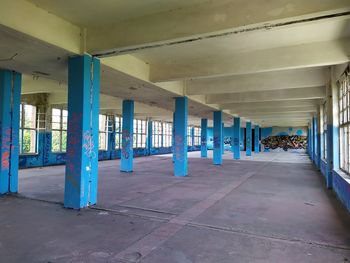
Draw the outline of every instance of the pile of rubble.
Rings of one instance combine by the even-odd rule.
[[[286,151],[289,149],[306,149],[307,145],[307,137],[305,136],[294,135],[290,136],[270,136],[262,140],[261,143],[264,145],[265,149],[273,149],[281,148]]]

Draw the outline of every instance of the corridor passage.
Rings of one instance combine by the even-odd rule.
[[[207,158],[199,158],[200,152],[188,153],[189,177],[172,177],[172,155],[163,155],[135,158],[133,174],[120,173],[118,160],[99,162],[98,206],[80,210],[62,209],[64,190],[64,166],[38,168],[19,170],[19,195],[1,196],[0,209],[0,219],[0,248],[1,262],[130,262],[199,263],[266,262],[350,262],[350,217],[333,192],[326,189],[323,177],[303,151],[295,151],[253,154],[249,159],[242,153],[242,160],[232,160],[232,152],[225,152],[222,166],[213,165],[210,150]]]

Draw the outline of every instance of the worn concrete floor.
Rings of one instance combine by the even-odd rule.
[[[135,158],[135,171],[131,174],[119,173],[119,160],[101,162],[99,170],[99,198],[97,207],[76,211],[62,208],[64,176],[64,166],[20,170],[20,192],[18,196],[5,196],[0,198],[0,262],[100,262],[199,263],[266,262],[350,262],[350,217],[331,191],[325,189],[322,176],[312,165],[305,154],[300,152],[262,153],[234,161],[230,152],[225,153],[223,166],[214,166],[211,159],[201,159],[198,152],[189,153],[189,178],[177,178],[172,176],[172,163],[170,155]]]

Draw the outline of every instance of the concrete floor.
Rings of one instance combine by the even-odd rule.
[[[189,178],[176,178],[172,176],[172,163],[170,155],[135,158],[135,170],[133,174],[119,173],[119,160],[101,162],[99,170],[99,199],[96,208],[75,211],[62,208],[64,176],[64,166],[20,170],[20,196],[7,196],[0,198],[0,262],[119,262],[176,263],[289,262],[345,262],[350,260],[350,216],[336,199],[333,193],[325,189],[322,176],[312,165],[305,154],[300,152],[263,153],[233,161],[231,153],[225,153],[223,166],[214,166],[211,159],[201,159],[198,152],[189,153]]]

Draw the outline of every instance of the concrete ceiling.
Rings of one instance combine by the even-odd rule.
[[[346,0],[270,0],[261,5],[261,0],[220,0],[214,1],[196,0],[192,1],[176,0],[123,1],[105,0],[95,1],[89,0],[63,1],[45,0],[5,0],[0,11],[0,67],[11,68],[30,75],[48,73],[46,77],[64,84],[67,78],[67,59],[70,55],[88,52],[101,57],[101,88],[107,108],[102,110],[119,113],[121,99],[132,98],[138,102],[138,115],[171,120],[173,108],[173,97],[185,95],[189,97],[190,121],[198,124],[201,117],[212,117],[212,110],[224,110],[226,125],[230,125],[232,116],[238,116],[264,126],[278,125],[289,126],[307,125],[325,97],[325,86],[330,82],[330,68],[350,61],[350,2]],[[61,90],[54,90],[51,101],[62,100]],[[34,87],[32,92],[44,92],[45,88]]]

